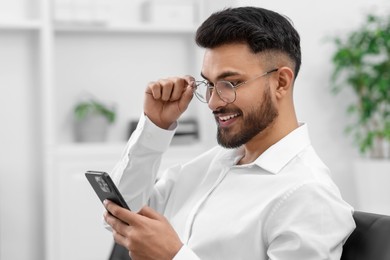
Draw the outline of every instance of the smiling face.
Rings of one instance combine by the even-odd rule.
[[[251,141],[254,137],[259,135],[266,129],[270,127],[278,116],[278,111],[275,105],[270,86],[269,79],[272,74],[261,77],[242,85],[236,89],[236,100],[232,103],[228,104],[219,98],[214,89],[209,102],[209,108],[213,111],[218,127],[217,141],[220,145],[227,148],[233,148],[238,147]],[[215,48],[206,50],[203,63],[202,74],[211,84],[221,80],[225,80],[231,82],[235,85],[256,77],[267,71],[275,68],[268,64],[262,63],[259,54],[253,54],[245,44],[228,44]]]

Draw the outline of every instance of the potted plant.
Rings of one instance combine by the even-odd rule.
[[[355,164],[358,202],[363,209],[370,211],[377,211],[390,214],[390,190],[388,186],[390,182],[390,68],[390,16],[382,17],[378,15],[369,14],[362,26],[342,37],[336,37],[333,41],[336,47],[332,60],[334,66],[331,81],[333,91],[337,93],[344,89],[350,89],[354,95],[355,101],[347,108],[347,113],[352,117],[353,121],[346,129],[348,134],[352,136],[362,156]]]
[[[94,98],[91,98],[84,100],[77,103],[74,108],[74,116],[75,122],[74,126],[75,140],[78,142],[100,142],[105,141],[107,134],[108,130],[108,126],[114,122],[116,115],[114,107],[110,107],[101,102]]]

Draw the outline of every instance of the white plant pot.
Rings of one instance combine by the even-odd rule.
[[[354,176],[355,178],[357,198],[357,206],[356,210],[359,210],[376,213],[390,215],[390,159],[360,159],[355,162],[355,172]]]
[[[84,120],[75,122],[74,129],[75,138],[76,142],[103,142],[106,140],[109,124],[108,120],[104,117],[99,115],[88,115]]]

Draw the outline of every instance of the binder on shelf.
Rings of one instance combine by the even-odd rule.
[[[183,119],[178,121],[178,126],[174,136],[171,144],[175,145],[180,144],[187,144],[194,143],[198,141],[199,141],[199,128],[198,121],[195,119],[190,118],[192,119]],[[133,132],[136,128],[138,123],[138,121],[131,121],[130,124],[128,137],[130,137]]]

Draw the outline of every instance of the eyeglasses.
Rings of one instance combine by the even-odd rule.
[[[222,100],[227,103],[233,103],[236,99],[236,88],[250,82],[267,75],[278,70],[278,68],[275,68],[260,75],[256,77],[235,85],[228,81],[219,81],[214,84],[214,86],[211,85],[210,82],[204,81],[194,81],[194,93],[198,100],[204,103],[208,103],[211,97],[214,87],[216,92],[221,99]]]

